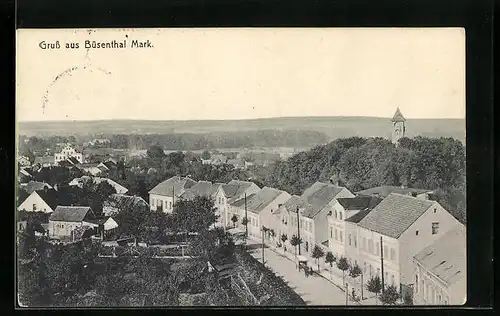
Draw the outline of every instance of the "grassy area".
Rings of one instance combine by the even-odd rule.
[[[301,306],[306,305],[303,299],[287,285],[285,281],[281,277],[277,276],[260,262],[244,251],[237,251],[236,256],[241,271],[240,273],[250,289],[257,299],[261,301],[260,305],[269,306]]]

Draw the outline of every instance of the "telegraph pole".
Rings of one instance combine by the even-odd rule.
[[[345,285],[346,289],[346,307],[348,304],[348,294],[349,296],[348,288],[348,284],[346,281]]]
[[[299,251],[299,255],[301,255],[301,251],[300,234],[300,221],[299,208],[297,205],[297,225],[298,231],[297,233],[299,242],[298,247]]]
[[[262,261],[263,265],[265,264],[264,255],[264,240],[265,228],[266,227],[262,226]]]
[[[381,258],[380,256],[381,262],[381,274],[382,292],[383,293],[385,288],[384,285],[384,270],[383,253],[383,243],[382,236],[380,236],[380,248]]]
[[[245,230],[246,238],[248,238],[248,225],[247,208],[247,196],[245,192],[244,196],[245,210]]]

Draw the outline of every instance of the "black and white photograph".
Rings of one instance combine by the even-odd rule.
[[[333,306],[342,307],[461,306],[467,302],[466,104],[465,29],[455,28],[119,28],[115,29],[18,29],[16,33],[16,264],[17,305],[30,308],[75,307],[268,307]]]

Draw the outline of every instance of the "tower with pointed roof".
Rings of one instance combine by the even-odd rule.
[[[403,116],[399,108],[400,107],[398,107],[391,121],[393,123],[392,138],[392,143],[396,145],[397,146],[401,138],[405,137],[406,129],[406,128],[405,124],[406,120]]]

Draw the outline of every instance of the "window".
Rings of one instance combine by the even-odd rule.
[[[419,284],[418,279],[418,275],[415,275],[415,291],[417,294],[418,290],[418,286]]]
[[[355,235],[354,237],[354,245],[355,249],[357,246],[357,239]]]
[[[338,232],[336,228],[335,229],[335,240],[338,240]]]
[[[349,234],[348,237],[348,243],[350,247],[351,245],[351,234]]]
[[[218,201],[219,199],[219,204],[223,203],[221,201],[221,197],[219,197]]]
[[[33,204],[33,211],[36,211],[37,207],[36,209],[36,204]]]
[[[387,246],[384,246],[384,250],[383,248],[384,253],[383,256],[384,254],[384,259],[389,259],[389,250]]]
[[[395,277],[392,273],[391,275],[391,284],[394,285],[395,285]]]
[[[172,207],[172,202],[169,202],[169,209],[173,208]]]
[[[419,232],[420,231],[416,230],[415,235],[418,236]]]
[[[343,233],[341,230],[339,235],[340,237],[340,241],[342,244],[343,240]]]
[[[432,222],[432,233],[433,235],[438,233],[439,229],[439,224],[438,222],[434,222],[433,224]]]
[[[338,218],[338,214],[336,210],[335,211],[335,218],[337,219]]]
[[[395,250],[396,249],[392,248],[390,250],[390,259],[391,261],[395,261],[395,256],[396,258],[395,254]]]
[[[330,226],[330,238],[333,238],[333,230]]]
[[[339,212],[339,219],[342,220],[342,212]]]

